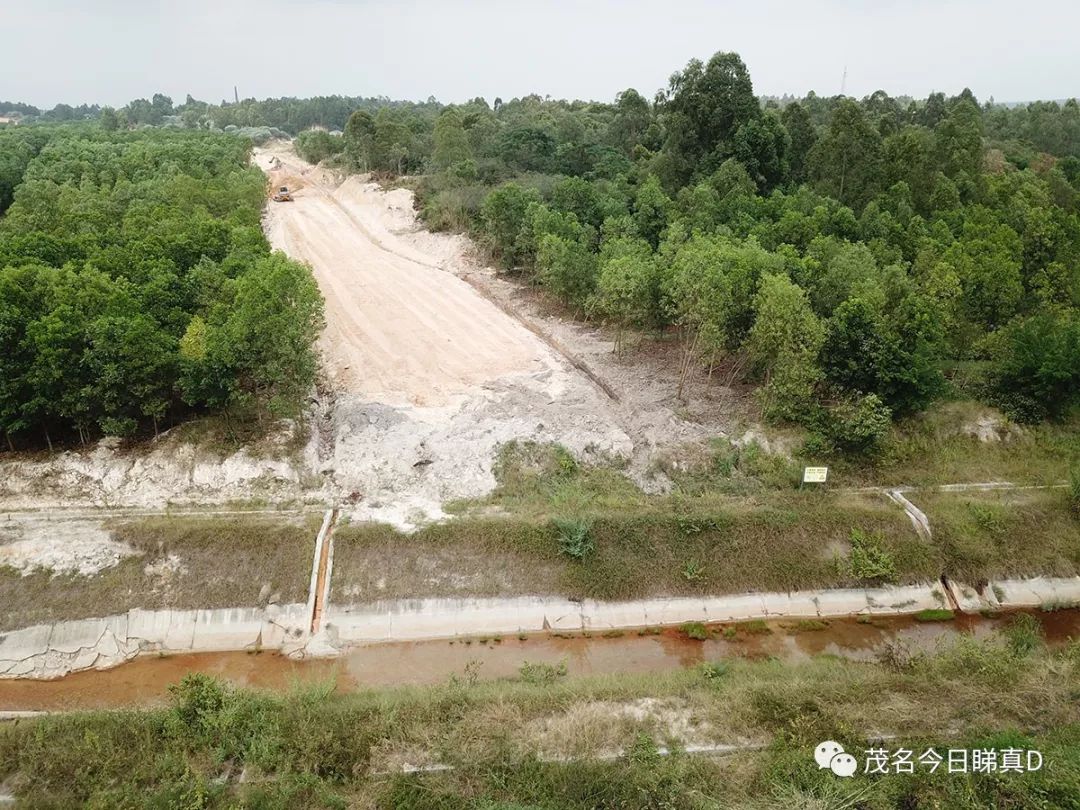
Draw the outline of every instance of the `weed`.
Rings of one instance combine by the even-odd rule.
[[[811,619],[804,619],[796,622],[794,626],[795,630],[799,632],[813,632],[826,630],[829,626],[828,622]]]
[[[939,622],[950,621],[954,619],[954,611],[942,608],[931,608],[918,611],[913,617],[916,621],[923,622]]]
[[[587,521],[580,519],[553,518],[552,522],[557,532],[560,552],[576,560],[582,560],[594,551],[595,545],[591,533],[591,528]]]
[[[768,634],[772,632],[767,622],[762,619],[755,619],[750,621],[744,622],[738,625],[739,629],[747,634],[754,635]]]
[[[1042,627],[1036,618],[1029,614],[1021,613],[1013,616],[1004,631],[1008,647],[1013,654],[1019,656],[1027,656],[1042,645],[1043,641]]]
[[[705,624],[698,622],[686,622],[681,627],[681,632],[688,638],[692,640],[704,641],[709,638],[709,631]]]
[[[732,625],[728,625],[730,626],[725,626],[721,632],[722,637],[727,640],[732,640],[736,638],[737,634],[737,628]]]
[[[723,678],[729,671],[729,665],[724,662],[705,662],[700,665],[699,670],[704,679],[708,682],[713,683],[717,682]]]
[[[1045,601],[1040,607],[1040,610],[1044,612],[1055,612],[1061,610],[1068,610],[1080,608],[1080,601],[1059,598]]]
[[[856,528],[851,530],[850,538],[851,548],[848,564],[850,575],[857,580],[873,584],[896,581],[896,567],[893,559],[884,546],[884,538],[878,533],[869,533]]]
[[[706,577],[704,567],[696,561],[690,560],[685,563],[682,572],[683,577],[689,582],[698,582],[703,581]]]
[[[603,638],[619,638],[625,636],[625,631],[620,629],[614,628],[605,631],[602,635]]]
[[[566,676],[567,672],[567,665],[565,659],[557,664],[551,664],[542,662],[534,663],[525,661],[519,669],[520,679],[524,682],[532,684],[550,684]]]

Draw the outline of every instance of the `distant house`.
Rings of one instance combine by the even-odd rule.
[[[8,125],[6,124],[16,125],[20,122],[21,116],[17,114],[11,115],[0,115],[0,125]]]

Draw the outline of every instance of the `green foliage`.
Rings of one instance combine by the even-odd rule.
[[[897,577],[895,562],[885,546],[883,537],[879,534],[864,531],[860,529],[852,529],[850,537],[851,550],[847,562],[847,567],[851,577],[861,582],[876,584],[895,582]]]
[[[493,190],[483,201],[480,214],[490,248],[503,267],[509,270],[519,265],[522,260],[519,243],[519,238],[527,209],[530,203],[537,201],[538,196],[534,190],[525,188],[515,183],[507,183]]]
[[[305,160],[316,164],[335,157],[343,152],[345,148],[345,142],[341,136],[332,134],[323,129],[311,129],[300,133],[295,140],[294,144],[297,154]]]
[[[1075,311],[1060,313],[1045,311],[1012,323],[1001,333],[994,352],[996,363],[991,373],[993,390],[999,403],[1015,420],[1033,422],[1048,417],[1060,418],[1071,408],[1080,403],[1080,315]]]
[[[822,418],[825,426],[825,435],[832,446],[846,453],[867,455],[881,451],[891,428],[891,411],[875,393],[842,400],[826,409]]]
[[[519,677],[523,682],[531,684],[551,684],[567,676],[567,664],[564,660],[556,664],[552,664],[541,662],[523,662],[519,669]]]
[[[552,518],[552,524],[557,534],[559,549],[561,553],[575,560],[582,561],[595,550],[595,544],[589,522],[579,518]]]
[[[321,298],[308,270],[280,255],[271,255],[258,223],[265,192],[263,175],[247,166],[247,143],[225,135],[158,131],[108,132],[89,127],[47,131],[38,153],[26,164],[15,202],[0,223],[0,430],[12,439],[49,444],[54,434],[76,434],[83,440],[100,433],[125,436],[193,412],[224,409],[241,418],[293,413],[314,379],[315,361],[311,346],[321,324]]]
[[[940,608],[932,608],[922,610],[914,614],[914,620],[921,622],[942,622],[954,620],[954,614],[952,610]]]
[[[746,342],[747,353],[754,367],[766,380],[762,394],[765,413],[772,418],[793,421],[805,421],[809,416],[815,385],[821,374],[815,361],[825,336],[823,328],[811,309],[805,292],[783,275],[770,275],[763,279],[755,302],[756,316]]]
[[[692,640],[703,641],[708,639],[710,635],[708,628],[702,622],[686,622],[680,628],[681,632],[688,638]]]

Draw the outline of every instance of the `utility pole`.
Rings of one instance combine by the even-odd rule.
[[[234,85],[234,101],[237,105],[239,103],[238,92],[237,86]]]

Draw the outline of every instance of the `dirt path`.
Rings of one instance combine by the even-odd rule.
[[[558,367],[558,362],[539,340],[454,275],[436,268],[437,259],[401,245],[388,244],[394,237],[377,220],[378,209],[366,203],[361,181],[353,177],[339,184],[331,174],[300,161],[287,143],[256,151],[255,162],[268,172],[274,185],[297,187],[294,203],[269,204],[266,228],[273,246],[310,264],[326,301],[326,328],[320,344],[328,370],[339,389],[393,405],[441,406],[486,384],[517,374],[534,374]]]
[[[361,177],[342,179],[297,157],[290,144],[277,142],[256,150],[252,160],[270,176],[273,185],[294,189],[294,203],[269,203],[264,226],[273,246],[310,265],[326,300],[327,327],[319,342],[329,383],[315,449],[309,463],[340,495],[357,504],[353,516],[409,525],[441,515],[441,504],[450,499],[482,495],[494,486],[492,467],[500,445],[512,441],[560,442],[579,455],[628,456],[634,451],[610,392],[561,348],[556,348],[466,280],[461,238],[428,233],[417,227],[410,191],[385,191]]]

